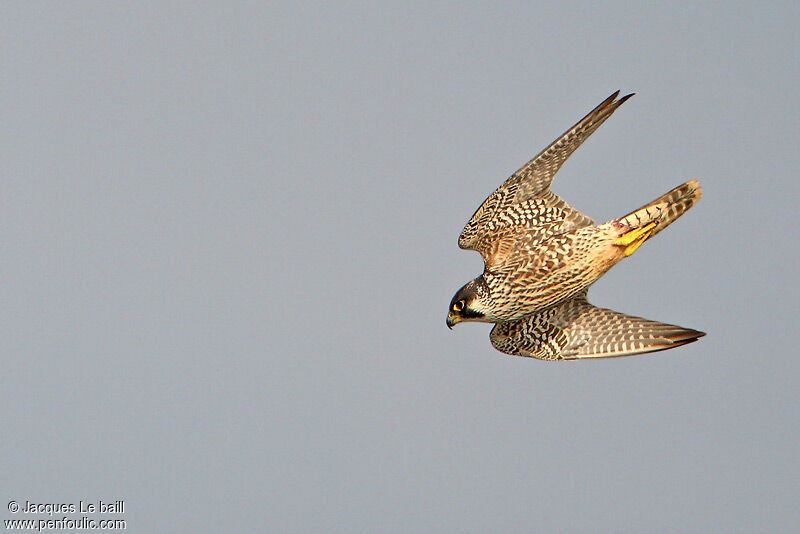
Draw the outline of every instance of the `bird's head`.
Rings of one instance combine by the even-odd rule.
[[[451,301],[447,319],[447,326],[452,329],[454,325],[460,322],[473,321],[490,322],[486,319],[487,314],[482,296],[489,293],[482,278],[480,277],[468,283],[458,290]]]

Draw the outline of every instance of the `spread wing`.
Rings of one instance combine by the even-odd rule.
[[[610,96],[549,146],[517,171],[486,199],[463,229],[459,239],[459,246],[464,249],[475,250],[482,254],[488,268],[493,262],[493,251],[504,246],[500,241],[513,239],[511,228],[541,229],[544,237],[557,233],[562,233],[593,224],[591,219],[573,208],[549,190],[553,177],[570,155],[623,103],[633,95],[629,94],[617,100],[619,90]]]
[[[585,292],[578,297],[544,312],[532,315],[518,321],[498,324],[491,330],[490,338],[494,347],[504,353],[548,360],[564,360],[618,357],[670,349],[693,342],[706,334],[698,331],[627,315],[607,309],[596,307],[587,302]]]

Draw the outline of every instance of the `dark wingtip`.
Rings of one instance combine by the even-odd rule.
[[[614,103],[620,92],[621,91],[617,90],[609,96],[594,109],[596,109],[603,108],[608,105]]]
[[[620,105],[629,99],[637,93],[631,93],[624,96],[618,100],[617,104]]]
[[[707,333],[690,329],[681,329],[671,335],[664,336],[672,342],[669,348],[681,346],[695,342]]]
[[[636,93],[631,93],[622,97],[618,101],[617,98],[620,94],[620,90],[617,90],[608,97],[600,104],[595,108],[592,113],[598,112],[598,111],[611,113],[615,110],[627,100]]]

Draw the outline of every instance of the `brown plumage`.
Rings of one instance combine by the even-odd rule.
[[[586,300],[587,288],[619,261],[635,252],[642,243],[668,226],[689,209],[703,195],[698,182],[691,180],[625,216],[598,226],[588,217],[568,205],[549,189],[554,175],[566,160],[630,95],[617,99],[617,91],[509,178],[483,202],[462,231],[459,241],[460,248],[479,251],[485,262],[484,273],[461,288],[452,299],[447,322],[450,327],[461,321],[477,321],[497,323],[491,334],[492,345],[504,352],[547,359],[562,359],[618,356],[671,348],[697,339],[702,333],[593,307]]]
[[[585,293],[543,312],[532,314],[519,321],[497,323],[490,333],[491,343],[496,349],[508,354],[531,357],[547,360],[571,360],[575,359],[617,357],[669,349],[693,342],[706,334],[701,332],[628,315],[592,305],[586,300]]]

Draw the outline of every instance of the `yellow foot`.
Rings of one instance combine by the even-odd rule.
[[[656,225],[656,222],[651,222],[643,226],[630,231],[622,235],[615,241],[615,245],[625,247],[623,252],[626,257],[632,255],[641,245],[645,241],[651,236]]]

